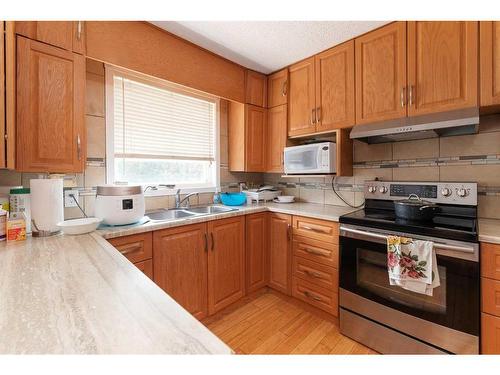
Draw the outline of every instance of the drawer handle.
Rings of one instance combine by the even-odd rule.
[[[319,273],[314,271],[308,270],[303,270],[303,272],[312,277],[317,278],[322,278],[322,275]]]
[[[317,228],[306,226],[302,226],[302,229],[308,230],[319,233],[328,234],[328,232]],[[300,230],[300,227],[299,228]]]
[[[288,241],[291,241],[292,239],[292,237],[291,224],[287,224],[287,233]]]
[[[127,245],[125,245],[119,249],[120,253],[123,255],[124,255],[137,251],[141,250],[142,247],[140,241],[139,243],[135,243]]]
[[[302,247],[302,249],[308,253],[321,256],[329,257],[331,252],[327,251],[323,251],[314,249],[307,247]]]
[[[313,294],[312,294],[308,291],[304,291],[303,293],[307,298],[312,299],[316,301],[324,301],[321,298]]]

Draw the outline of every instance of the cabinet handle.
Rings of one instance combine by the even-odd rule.
[[[316,110],[314,107],[311,111],[311,125],[315,124],[316,122]]]
[[[304,291],[303,294],[308,298],[318,301],[322,301],[323,300],[319,297],[312,294],[308,291]]]
[[[131,244],[125,245],[119,249],[119,252],[123,255],[124,255],[137,251],[141,250],[141,243],[135,243]]]
[[[319,233],[328,234],[328,232],[320,229],[307,226],[302,226],[302,229],[304,229]]]
[[[316,110],[316,123],[319,123],[321,120],[321,115],[320,117],[321,113],[320,107],[317,107]]]
[[[210,233],[211,237],[211,250],[214,251],[215,244],[213,232]]]
[[[82,21],[78,21],[77,26],[77,40],[79,41],[81,40],[82,28]]]
[[[314,249],[307,247],[302,246],[302,248],[305,252],[316,255],[328,257],[330,256],[330,252],[328,251],[322,251]]]
[[[292,237],[291,224],[287,224],[287,231],[288,241],[291,241],[292,239]]]
[[[81,143],[80,134],[78,134],[77,137],[76,141],[77,147],[77,157],[80,162],[81,158]]]
[[[204,235],[204,251],[207,252],[208,252],[208,235],[206,232]]]
[[[413,100],[413,87],[415,86],[411,85],[410,84],[409,91],[409,104],[410,108],[412,106],[414,101]]]
[[[320,273],[314,271],[308,270],[303,270],[303,272],[312,277],[318,278],[322,278]]]
[[[401,103],[401,107],[404,108],[405,104],[405,87],[403,87],[401,88],[400,99]]]
[[[287,83],[286,79],[283,83],[282,88],[282,95],[283,97],[286,96],[287,92]]]

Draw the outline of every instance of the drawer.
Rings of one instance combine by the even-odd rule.
[[[496,316],[500,317],[500,282],[492,279],[485,278],[481,278],[482,288],[482,311]]]
[[[293,260],[293,276],[297,277],[329,290],[332,290],[338,293],[338,272],[335,268],[328,266],[295,256]]]
[[[135,266],[140,270],[147,276],[152,280],[153,280],[153,263],[152,259],[151,259],[140,262],[134,263]]]
[[[482,313],[481,316],[481,354],[500,354],[500,318],[488,314]]]
[[[314,239],[298,236],[294,236],[293,243],[293,254],[312,261],[336,268],[338,268],[338,245],[332,243],[324,242]]]
[[[152,232],[147,232],[149,233],[144,233],[133,235],[115,238],[108,240],[112,245],[133,263],[140,262],[152,258]]]
[[[500,245],[493,244],[487,243],[481,243],[480,247],[481,251],[481,276],[486,277],[497,280],[500,280]]]
[[[314,284],[301,279],[297,277],[293,277],[292,282],[292,296],[323,310],[335,316],[338,316],[338,294],[331,290],[319,287]]]
[[[338,223],[334,222],[298,216],[293,216],[293,234],[306,237],[328,242],[338,244]]]

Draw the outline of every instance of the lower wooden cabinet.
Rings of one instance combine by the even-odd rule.
[[[297,277],[293,277],[292,296],[323,310],[335,316],[338,316],[338,291],[331,288],[324,288],[310,282]]]
[[[152,258],[152,253],[153,241],[151,232],[144,233],[136,234],[110,239],[109,241],[117,250],[129,260],[133,263],[140,262]]]
[[[261,213],[246,215],[246,289],[247,293],[255,291],[267,285],[268,276],[267,278],[267,265],[268,261],[267,242],[267,224],[267,213],[263,212]]]
[[[199,319],[206,317],[208,312],[207,297],[207,253],[208,249],[206,223],[203,223],[156,231],[153,235],[153,245],[154,249],[153,266],[154,281],[159,286],[195,317]]]
[[[481,350],[482,354],[500,354],[500,317],[498,317],[484,313],[482,313],[481,316]]]
[[[153,276],[153,263],[152,259],[150,259],[148,260],[136,263],[133,264],[147,276],[152,280],[154,279]]]
[[[270,213],[268,217],[268,240],[269,262],[269,285],[270,287],[288,295],[291,294],[291,232],[292,217],[290,215],[274,213]]]
[[[482,242],[480,245],[481,255],[481,346],[481,350],[483,354],[500,354],[500,244],[495,244]]]

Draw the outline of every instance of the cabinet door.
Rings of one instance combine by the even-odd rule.
[[[5,106],[5,60],[4,37],[4,22],[0,20],[0,134],[5,134],[6,125],[5,120],[6,111]],[[0,144],[0,168],[6,168],[5,150],[5,141],[1,139]]]
[[[16,33],[32,39],[71,51],[73,46],[73,21],[20,21],[16,23]]]
[[[246,123],[245,126],[245,152],[246,166],[245,171],[250,172],[264,172],[266,165],[265,161],[266,147],[266,141],[265,137],[266,131],[266,110],[267,109],[251,105],[246,105],[245,118]]]
[[[481,242],[480,248],[481,252],[481,276],[493,279],[500,281],[500,245],[496,244]]]
[[[246,290],[248,294],[267,285],[267,258],[266,213],[257,213],[246,216]]]
[[[499,105],[500,103],[500,21],[482,21],[480,24],[480,58],[481,96],[480,106]]]
[[[266,165],[267,163],[266,171],[270,173],[283,173],[283,154],[287,141],[287,104],[268,109],[267,138],[267,146]]]
[[[408,110],[409,115],[415,115],[478,106],[477,96],[478,52],[477,48],[478,28],[478,23],[461,21],[453,22],[413,22],[408,22]]]
[[[287,103],[288,79],[288,69],[284,69],[269,76],[268,77],[268,107],[271,108],[277,106],[282,105]]]
[[[109,242],[123,255],[131,262],[134,263],[140,262],[152,258],[152,232],[145,232],[147,233],[142,233],[126,236],[110,239]]]
[[[268,216],[268,240],[269,262],[269,286],[272,288],[289,295],[291,294],[291,227],[292,219],[290,215],[271,213]]]
[[[402,117],[406,116],[406,102],[405,98],[406,76],[406,22],[395,22],[355,39],[356,99],[356,124],[373,122]]]
[[[199,319],[207,316],[207,260],[208,242],[205,222],[204,223],[157,231],[153,232],[153,273],[155,283],[159,286],[195,317]]]
[[[316,132],[322,132],[339,128],[353,126],[355,122],[355,102],[354,79],[354,41],[352,40],[315,56],[316,92],[316,115],[317,119]]]
[[[83,172],[85,156],[84,106],[85,76],[85,58],[81,55],[66,51],[18,36],[17,43],[17,162],[17,170],[25,172]]]
[[[247,69],[246,74],[245,85],[246,99],[246,103],[262,107],[266,107],[267,103],[267,77],[264,75]]]
[[[212,221],[208,223],[208,231],[211,241],[208,257],[208,310],[210,315],[229,305],[244,296],[245,292],[245,220],[244,216],[237,217]]]
[[[314,57],[312,57],[289,67],[289,74],[288,125],[289,123],[288,132],[289,136],[295,136],[314,133],[316,120],[315,115],[315,87],[314,64]]]
[[[488,314],[482,313],[481,316],[481,350],[482,354],[500,354],[500,318]]]
[[[153,263],[152,259],[149,259],[147,260],[141,262],[135,263],[133,264],[140,270],[148,277],[153,280]]]

